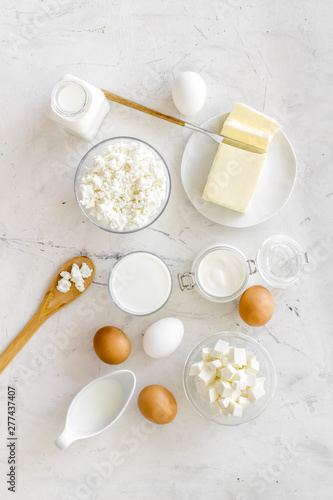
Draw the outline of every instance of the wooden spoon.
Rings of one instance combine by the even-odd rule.
[[[69,291],[65,293],[60,292],[56,287],[61,278],[60,274],[63,270],[70,272],[73,264],[75,263],[80,267],[85,262],[93,272],[90,277],[84,279],[85,290],[89,287],[93,280],[95,275],[95,268],[94,264],[90,258],[85,256],[77,256],[67,261],[58,271],[51,282],[48,288],[44,298],[39,308],[35,314],[19,334],[14,339],[0,356],[0,374],[2,372],[33,335],[47,319],[60,309],[68,304],[72,302],[84,293],[79,291],[73,282]]]

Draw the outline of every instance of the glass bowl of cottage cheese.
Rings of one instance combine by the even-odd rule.
[[[188,400],[196,411],[203,417],[219,425],[233,426],[243,424],[252,420],[260,415],[268,406],[274,395],[276,383],[276,376],[274,364],[269,354],[263,346],[251,337],[239,332],[220,332],[203,340],[196,345],[188,356],[184,366],[183,377],[184,390]]]
[[[169,200],[171,188],[171,182],[169,170],[162,156],[149,144],[139,139],[130,137],[115,137],[102,141],[91,148],[81,160],[76,172],[74,184],[75,195],[78,205],[89,221],[105,231],[124,234],[142,230],[156,221],[164,211]]]

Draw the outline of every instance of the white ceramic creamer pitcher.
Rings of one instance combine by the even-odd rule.
[[[134,391],[136,384],[136,378],[134,373],[129,370],[119,370],[97,378],[84,387],[75,397],[71,403],[67,412],[65,428],[61,435],[56,439],[55,444],[59,449],[63,450],[71,443],[76,440],[90,437],[99,433],[111,426],[123,413],[128,405]]]

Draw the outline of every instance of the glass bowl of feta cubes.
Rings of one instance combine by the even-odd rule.
[[[74,189],[76,200],[85,217],[96,226],[108,232],[123,234],[136,232],[149,226],[157,220],[164,211],[169,201],[171,189],[171,180],[169,170],[164,160],[157,150],[147,143],[139,139],[131,137],[114,137],[102,141],[91,148],[85,155],[80,162],[77,169],[74,182]]]
[[[199,414],[212,422],[222,425],[239,425],[250,421],[259,416],[267,407],[274,395],[276,380],[275,368],[270,356],[264,347],[252,338],[244,334],[235,332],[221,332],[207,338],[196,345],[189,355],[185,363],[183,375],[183,381],[185,393],[190,403]]]

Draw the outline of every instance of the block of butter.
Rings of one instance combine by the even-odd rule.
[[[214,159],[202,196],[205,200],[230,209],[243,213],[247,212],[251,203],[253,197],[266,159],[266,155],[252,152],[245,149],[241,149],[222,142],[219,147]]]
[[[241,103],[237,103],[226,120],[220,133],[228,138],[236,140],[259,149],[266,152],[272,139],[280,126],[275,120]]]

